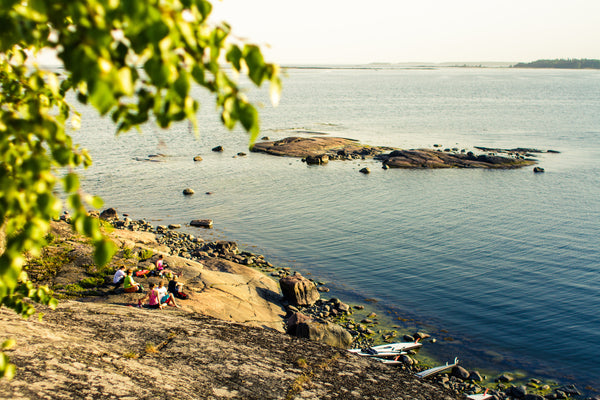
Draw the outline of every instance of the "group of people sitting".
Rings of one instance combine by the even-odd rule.
[[[175,297],[182,299],[187,299],[187,295],[182,292],[183,283],[177,282],[178,275],[172,271],[167,269],[161,254],[156,262],[156,276],[163,277],[169,276],[170,280],[166,288],[162,280],[157,286],[154,282],[149,284],[149,290],[145,297],[138,301],[138,306],[141,307],[144,301],[148,300],[148,304],[149,308],[153,308],[162,309],[165,304],[168,304],[178,308],[181,307],[175,302]],[[124,292],[129,293],[144,292],[143,286],[135,281],[133,277],[133,271],[130,269],[125,270],[125,266],[121,266],[116,272],[113,278],[115,289],[123,283]]]

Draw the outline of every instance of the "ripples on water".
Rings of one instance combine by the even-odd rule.
[[[331,281],[332,294],[357,299],[368,297],[380,299],[379,306],[415,318],[417,326],[432,331],[443,328],[456,340],[427,346],[440,357],[459,355],[468,367],[485,365],[498,370],[521,368],[558,379],[577,371],[575,382],[600,386],[600,288],[600,259],[598,248],[600,233],[600,185],[598,159],[600,152],[600,77],[595,71],[447,70],[423,71],[291,71],[284,83],[284,97],[279,109],[264,108],[263,132],[275,139],[305,130],[355,138],[367,143],[406,147],[430,146],[435,142],[446,146],[531,147],[559,149],[564,153],[539,156],[546,174],[533,174],[530,169],[499,171],[466,170],[384,171],[373,161],[334,162],[324,167],[309,167],[297,160],[250,153],[248,157],[231,158],[239,151],[247,151],[247,137],[239,133],[224,132],[208,109],[202,115],[202,131],[198,140],[190,139],[187,125],[178,125],[166,133],[148,127],[143,135],[124,135],[115,140],[108,122],[89,115],[77,139],[90,149],[96,164],[86,173],[85,189],[103,196],[107,204],[136,217],[152,219],[156,223],[186,223],[195,218],[213,218],[216,226],[213,234],[246,244],[276,261]],[[160,151],[168,156],[162,163],[134,161]],[[183,198],[181,189],[192,186],[197,195]],[[366,164],[373,172],[367,177],[357,171]],[[210,148],[223,144],[224,154],[211,153]],[[190,160],[198,153],[205,159],[198,164]]]

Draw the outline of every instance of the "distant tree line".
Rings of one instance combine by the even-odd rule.
[[[600,60],[596,59],[556,59],[552,60],[538,60],[533,62],[527,63],[520,63],[513,65],[513,68],[550,68],[573,69],[600,69]]]

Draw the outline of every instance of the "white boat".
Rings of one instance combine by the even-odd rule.
[[[420,378],[424,378],[428,376],[433,375],[446,370],[454,367],[458,365],[458,358],[455,358],[453,363],[449,364],[448,362],[444,365],[428,369],[415,374],[415,376],[419,377]]]
[[[400,351],[381,351],[383,352],[372,351],[368,349],[363,350],[357,349],[359,351],[352,351],[352,353],[360,356],[369,357],[376,357],[380,358],[391,357],[396,357],[402,355],[406,355],[407,353],[408,352]]]
[[[386,353],[394,353],[397,355],[401,355],[400,353],[406,354],[406,351],[421,347],[422,343],[421,344],[418,339],[414,342],[399,342],[374,346],[368,348],[360,349],[349,349],[348,351],[359,355],[366,356],[376,356],[381,357],[381,354]]]
[[[374,357],[372,359],[385,364],[392,365],[401,365],[404,363],[403,362],[399,360],[401,354],[397,356],[389,359],[384,358]]]
[[[486,389],[484,393],[479,394],[475,394],[467,395],[467,397],[466,398],[470,400],[485,400],[493,398],[491,394],[487,394],[489,389]]]

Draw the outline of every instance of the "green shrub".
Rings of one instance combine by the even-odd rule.
[[[83,288],[92,288],[96,287],[104,282],[104,278],[94,277],[83,278],[79,283],[79,285]]]
[[[45,241],[48,245],[53,243],[55,241],[56,237],[50,232],[49,232],[44,236]]]
[[[68,284],[64,286],[65,295],[70,296],[81,296],[83,293],[85,289],[80,286],[79,284]]]
[[[140,260],[146,260],[152,257],[154,254],[152,250],[144,249],[142,250],[140,250],[139,255]]]
[[[125,259],[129,259],[133,257],[133,250],[130,248],[127,247],[123,249],[122,255]]]

